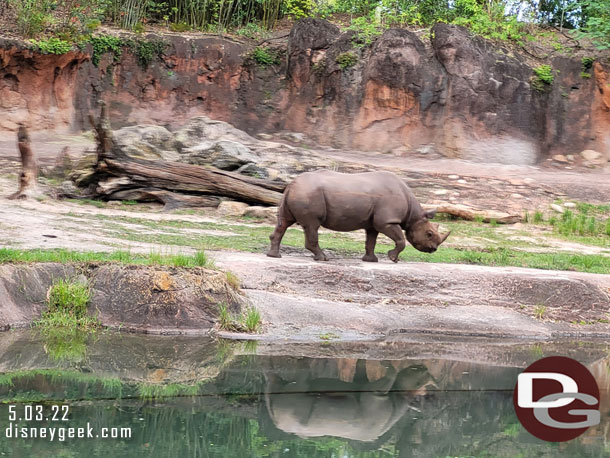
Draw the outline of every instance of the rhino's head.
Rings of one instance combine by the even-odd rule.
[[[418,250],[424,252],[431,253],[437,250],[438,246],[446,240],[450,233],[450,231],[442,235],[438,231],[438,224],[434,224],[429,221],[431,219],[435,216],[436,210],[430,210],[432,211],[425,212],[423,217],[410,226],[405,232],[408,241]]]

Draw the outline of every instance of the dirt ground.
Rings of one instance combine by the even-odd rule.
[[[211,251],[219,267],[234,271],[241,279],[244,290],[263,315],[267,337],[294,339],[357,339],[415,333],[550,339],[560,336],[610,336],[610,276],[574,272],[412,262],[393,264],[382,255],[380,264],[363,263],[357,258],[335,259],[327,263],[315,263],[304,250],[285,249],[283,259],[266,258],[262,252]],[[232,237],[237,229],[271,227],[269,222],[225,219],[212,210],[192,212],[163,212],[160,205],[142,204],[127,208],[119,203],[107,203],[100,208],[71,201],[58,201],[50,197],[38,200],[12,201],[5,198],[16,189],[18,166],[14,141],[0,138],[0,246],[28,249],[37,248],[66,248],[82,251],[111,251],[122,249],[144,253],[159,252],[165,254],[196,251],[188,241],[199,236]],[[528,209],[546,208],[557,199],[603,203],[610,202],[610,169],[567,168],[549,161],[537,166],[515,166],[473,163],[454,159],[399,156],[325,149],[317,152],[329,158],[329,168],[352,171],[386,168],[406,177],[421,202],[426,204],[457,203],[518,214]],[[610,255],[610,246],[585,244],[574,241],[552,239],[538,245],[536,232],[524,237],[514,225],[501,228],[509,236],[534,240],[524,250]],[[52,166],[62,146],[69,143],[72,155],[77,156],[93,145],[88,135],[49,138],[34,135],[33,144],[43,167]],[[450,245],[468,247],[472,241],[457,234]],[[185,236],[185,243],[167,244],[161,238],[177,235]],[[144,236],[127,239],[119,234],[131,231]],[[215,229],[191,227],[207,223],[224,226]],[[166,226],[168,222],[183,222],[186,227]],[[353,233],[352,237],[362,240],[362,234]],[[135,222],[118,221],[127,217]]]

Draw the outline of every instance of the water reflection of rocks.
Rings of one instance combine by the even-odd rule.
[[[50,352],[49,343],[34,334],[14,332],[0,335],[0,399],[6,403],[69,399],[74,424],[94,418],[97,425],[133,425],[135,433],[129,444],[104,443],[107,456],[290,456],[299,457],[456,456],[603,456],[609,449],[605,421],[575,442],[554,446],[534,439],[519,426],[512,405],[512,389],[519,371],[533,360],[553,354],[569,354],[590,367],[604,392],[610,385],[607,345],[592,343],[541,343],[534,346],[484,345],[469,360],[441,357],[447,345],[425,344],[420,349],[426,357],[417,358],[416,344],[404,348],[384,346],[384,353],[393,359],[364,359],[363,354],[378,355],[377,348],[337,343],[315,349],[304,346],[291,348],[292,353],[306,356],[261,355],[267,350],[264,344],[257,349],[251,344],[233,344],[197,338],[102,334],[86,342],[87,348],[78,358],[57,359],[57,347]],[[20,456],[57,456],[58,449],[35,443]],[[69,445],[77,454],[87,452],[87,442],[75,442]],[[602,419],[608,418],[608,403],[602,395]],[[7,418],[6,406],[0,405],[0,418]],[[321,353],[334,351],[337,357],[322,357]],[[399,359],[400,354],[409,354],[410,359]],[[0,437],[0,453],[6,445]],[[453,353],[461,344],[452,343]]]

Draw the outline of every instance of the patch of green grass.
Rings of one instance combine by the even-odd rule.
[[[218,304],[219,311],[218,322],[220,329],[227,330],[233,330],[233,324],[234,320],[230,312],[229,312],[227,304],[223,303]]]
[[[58,279],[53,282],[47,294],[47,303],[48,307],[39,320],[33,324],[42,330],[43,334],[48,333],[50,329],[61,328],[72,330],[78,329],[88,331],[92,331],[96,329],[100,326],[99,321],[94,317],[88,316],[88,306],[91,294],[89,286],[86,280],[82,279]],[[68,338],[68,334],[60,335],[60,337]]]
[[[127,206],[131,206],[139,204],[138,203],[138,201],[132,200],[123,200],[119,202],[121,203],[121,205]]]
[[[601,273],[610,273],[610,258],[602,255],[580,255],[567,252],[541,253],[524,251],[528,244],[506,240],[503,226],[478,225],[471,222],[457,221],[444,223],[453,233],[449,240],[456,236],[485,241],[485,247],[467,248],[441,246],[437,252],[430,254],[420,252],[409,246],[401,255],[401,259],[409,261],[477,264],[495,266],[515,266],[545,269],[568,270]],[[268,247],[268,237],[272,229],[267,226],[254,227],[253,225],[182,221],[155,221],[125,216],[115,216],[112,220],[132,225],[141,225],[145,231],[138,233],[133,227],[114,230],[110,235],[132,241],[148,242],[176,246],[204,246],[208,249],[233,250],[251,252],[264,252]],[[350,233],[320,232],[319,238],[322,249],[341,256],[348,255],[361,256],[364,249],[364,242],[357,240]],[[310,254],[304,250],[304,239],[302,230],[297,228],[289,228],[282,241],[282,246],[292,247],[302,249],[305,257]],[[203,230],[214,230],[229,231],[234,234],[230,237],[211,235],[184,235],[175,233],[175,229],[188,228]],[[380,238],[377,247],[377,253],[382,255],[393,246],[387,239]],[[594,244],[603,244],[608,242],[600,237],[582,240]],[[172,233],[151,234],[147,228],[158,230],[167,230]],[[104,219],[98,215],[90,217]]]
[[[534,306],[534,316],[538,319],[543,319],[546,313],[547,309],[547,307],[541,304]]]
[[[87,305],[90,299],[90,290],[88,285],[85,281],[61,279],[54,281],[48,293],[48,300],[49,312],[62,311],[66,311],[73,314],[78,317],[85,315]]]
[[[22,250],[11,248],[0,248],[0,263],[23,263],[46,262],[69,263],[116,263],[134,265],[161,265],[179,267],[202,267],[216,269],[214,263],[203,251],[199,251],[194,255],[162,255],[158,253],[151,253],[147,255],[142,255],[120,250],[111,253],[95,252],[80,252],[63,249],[41,250]]]
[[[232,332],[240,332],[257,333],[262,325],[262,320],[259,310],[252,306],[248,307],[237,316],[234,315],[229,311],[226,303],[222,303],[218,305],[219,310],[218,323],[219,329]]]
[[[76,203],[83,205],[90,205],[94,206],[98,208],[105,208],[107,207],[107,203],[103,201],[91,199],[66,199],[66,201]]]
[[[245,312],[242,316],[242,321],[245,328],[248,333],[256,333],[260,328],[262,324],[262,319],[259,311],[254,307],[248,307]]]
[[[321,334],[319,337],[320,339],[325,341],[329,341],[333,339],[337,339],[340,337],[336,334],[332,333],[328,332],[328,333]]]
[[[575,210],[567,209],[559,216],[553,215],[546,223],[553,227],[554,233],[568,239],[599,246],[609,245],[610,241],[606,239],[610,235],[610,205],[604,204],[594,204],[583,202],[576,202]],[[545,223],[542,213],[537,210],[533,219],[533,223],[538,224]],[[561,200],[555,203],[561,204]]]
[[[142,383],[138,385],[138,394],[141,399],[152,399],[172,397],[183,396],[194,396],[198,394],[201,383],[193,385],[189,385],[177,383],[163,384],[152,384]]]

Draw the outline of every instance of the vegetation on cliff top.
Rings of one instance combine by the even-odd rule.
[[[336,19],[343,24],[348,20],[352,28],[362,33],[367,44],[384,27],[412,25],[428,26],[438,22],[448,22],[468,27],[476,34],[492,39],[522,42],[534,33],[536,25],[555,27],[577,38],[587,37],[600,49],[610,49],[610,0],[492,0],[488,2],[477,0],[235,0],[146,0],[142,1],[124,0],[6,0],[7,9],[0,1],[0,23],[16,25],[20,34],[31,39],[45,33],[51,33],[58,39],[68,43],[81,42],[89,36],[103,23],[142,33],[151,24],[182,32],[192,30],[210,32],[224,32],[230,29],[243,36],[258,35],[261,30],[273,28],[281,18],[299,19],[305,17],[319,17]],[[66,48],[61,42],[60,47],[52,46],[51,53]]]

